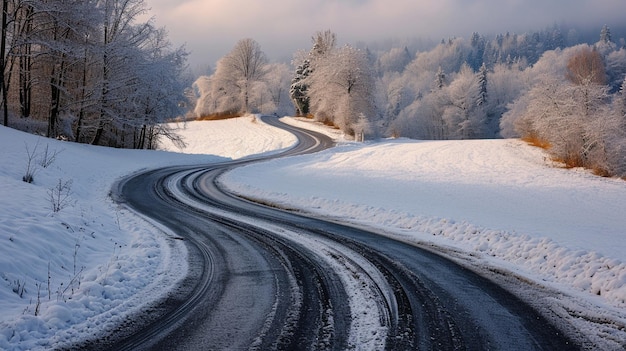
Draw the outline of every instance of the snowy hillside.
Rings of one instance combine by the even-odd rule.
[[[277,160],[236,170],[224,177],[225,184],[239,192],[327,216],[348,218],[353,221],[374,225],[419,242],[431,242],[447,246],[457,246],[462,249],[503,260],[556,281],[561,281],[606,298],[618,306],[626,307],[626,211],[626,181],[616,179],[600,178],[582,170],[568,170],[554,167],[541,150],[517,140],[431,141],[390,140],[365,144],[347,144],[317,155]],[[307,186],[301,186],[304,178]]]
[[[170,152],[121,150],[56,141],[27,134],[0,126],[0,273],[0,350],[16,350],[49,349],[91,334],[122,320],[125,315],[167,292],[167,288],[184,274],[186,267],[184,246],[149,224],[115,205],[107,196],[116,179],[141,169],[176,164],[208,163],[270,151],[289,146],[296,140],[292,135],[276,130],[249,117],[226,121],[194,122],[179,126],[190,146],[189,154],[199,147],[208,155],[186,155]],[[30,185],[21,180],[27,169],[27,148],[33,155],[34,182]],[[41,165],[44,157],[50,162],[46,169]],[[52,209],[55,203],[60,204],[58,213]]]

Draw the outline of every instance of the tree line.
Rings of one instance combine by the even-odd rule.
[[[5,0],[0,21],[0,108],[3,124],[42,135],[85,143],[130,148],[156,148],[159,137],[164,136],[180,141],[162,121],[180,115],[191,105],[195,116],[230,115],[252,112],[304,115],[333,126],[358,139],[387,136],[427,139],[452,139],[521,137],[548,148],[555,158],[570,166],[588,166],[601,174],[626,176],[626,102],[626,52],[624,39],[614,41],[608,26],[602,27],[597,43],[580,44],[575,30],[555,27],[538,32],[519,34],[504,33],[489,38],[474,32],[469,38],[449,38],[431,46],[393,45],[389,47],[338,45],[336,34],[328,30],[313,34],[311,49],[296,52],[291,65],[270,62],[254,39],[241,39],[229,54],[219,60],[213,74],[198,78],[189,90],[184,78],[186,52],[183,47],[173,48],[164,29],[155,27],[151,20],[144,20],[147,9],[143,0]]]
[[[187,54],[183,47],[173,48],[164,29],[155,27],[152,20],[143,20],[147,10],[144,0],[4,0],[0,23],[0,99],[4,125],[52,137],[85,143],[130,148],[155,148],[158,136],[173,136],[160,121],[181,113],[185,83],[182,78]]]
[[[530,142],[546,148],[553,158],[569,167],[582,167],[593,169],[598,175],[626,177],[626,49],[615,50],[612,41],[601,41],[595,45],[583,44],[561,50],[546,52],[536,65],[524,71],[525,77],[530,83],[508,107],[501,120],[502,135],[506,137],[521,137]],[[622,79],[620,83],[615,79],[621,75]]]
[[[376,62],[380,67],[388,67],[379,71],[382,90],[380,124],[386,134],[421,139],[452,139],[520,137],[546,148],[553,158],[570,167],[587,167],[602,175],[626,177],[626,50],[624,38],[615,42],[608,26],[603,26],[595,43],[576,43],[573,33],[567,41],[558,29],[522,35],[498,35],[490,40],[476,33],[468,40],[453,38],[442,42],[431,50],[417,53],[411,58],[405,50],[392,50],[380,56]]]
[[[338,48],[336,44],[336,35],[330,31],[317,32],[313,39],[313,48],[308,52],[300,52],[295,55],[302,62],[297,69],[298,75],[293,79],[293,73],[289,65],[278,63],[270,64],[257,42],[249,38],[240,40],[230,52],[218,61],[214,72],[209,76],[203,76],[197,79],[193,86],[195,91],[194,113],[196,117],[228,115],[239,115],[247,113],[278,113],[286,115],[298,114],[305,115],[310,113],[329,125],[335,125],[351,134],[374,131],[368,124],[377,113],[373,99],[375,88],[375,75],[370,63],[363,51],[348,45]]]
[[[250,38],[239,40],[232,50],[218,61],[215,70],[211,75],[199,77],[193,84],[194,93],[192,97],[192,103],[195,107],[192,114],[199,118],[239,115],[247,113],[274,113],[291,114],[293,110],[288,93],[289,84],[292,74],[289,65],[282,63],[270,63],[258,42]]]
[[[294,53],[291,72],[285,64],[269,64],[257,43],[251,39],[241,40],[229,55],[220,60],[213,74],[196,80],[195,87],[197,96],[196,115],[230,112],[274,112],[307,116],[340,129],[347,134],[359,139],[382,136],[405,137],[419,139],[456,139],[521,137],[547,148],[554,158],[572,167],[581,166],[595,169],[599,174],[626,176],[626,96],[626,41],[614,41],[608,26],[601,28],[597,42],[581,43],[574,29],[564,30],[556,26],[539,32],[519,34],[504,33],[489,38],[474,32],[469,38],[448,38],[429,48],[416,50],[407,45],[375,50],[365,46],[337,45],[336,34],[328,30],[315,33],[312,37],[312,48]],[[251,46],[259,59],[241,61],[240,49]],[[258,69],[250,70],[241,62],[254,62]],[[258,72],[254,76],[242,72]]]

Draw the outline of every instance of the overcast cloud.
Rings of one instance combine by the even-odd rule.
[[[485,34],[539,30],[556,23],[565,23],[598,27],[598,32],[603,24],[623,24],[626,17],[626,0],[305,0],[146,0],[159,26],[165,26],[172,41],[177,45],[186,44],[187,49],[191,51],[190,66],[214,65],[217,60],[229,52],[239,39],[252,38],[259,42],[263,51],[273,60],[291,57],[294,52],[300,49],[309,49],[312,35],[317,31],[329,29],[336,33],[340,43],[368,42],[392,38],[401,39],[415,37],[438,40],[452,36],[467,37],[475,31]]]

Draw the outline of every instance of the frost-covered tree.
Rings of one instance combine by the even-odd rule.
[[[464,65],[459,73],[456,77],[446,89],[448,102],[445,107],[442,117],[445,125],[446,134],[446,138],[459,139],[467,139],[480,137],[484,134],[485,113],[483,108],[477,104],[480,94],[480,86],[477,77],[468,65]]]
[[[94,12],[96,1],[60,0],[11,2],[15,7],[12,14],[14,25],[14,39],[9,56],[16,55],[17,60],[19,88],[20,115],[25,118],[35,117],[46,121],[46,136],[51,137],[61,137],[73,139],[70,114],[70,110],[74,104],[74,93],[83,69],[85,58],[92,43],[85,43],[85,38],[97,31],[99,21],[98,12]]]
[[[217,88],[221,93],[223,101],[221,105],[225,108],[239,112],[246,113],[258,109],[260,105],[260,101],[251,101],[251,94],[253,90],[264,78],[267,72],[267,59],[260,46],[257,42],[250,38],[246,38],[239,41],[231,51],[218,62],[215,73],[215,84],[217,84]]]
[[[193,89],[197,98],[196,103],[194,109],[194,113],[195,117],[200,117],[207,116],[217,110],[217,99],[214,98],[212,94],[212,76],[201,76],[195,80],[192,86]]]
[[[507,133],[501,123],[503,117],[510,107],[510,104],[518,98],[523,90],[527,88],[525,81],[526,74],[518,64],[510,65],[503,64],[496,64],[488,75],[487,86],[487,90],[490,94],[485,108],[490,119],[487,126],[487,136],[492,137],[510,135],[514,135],[517,133]],[[512,127],[507,129],[509,132],[513,131]]]
[[[622,48],[618,50],[612,51],[604,58],[606,63],[606,67],[608,82],[612,92],[616,92],[620,89],[623,79],[626,75],[626,48],[622,47]]]
[[[611,32],[608,26],[604,25],[601,30],[600,34],[599,41],[595,43],[594,48],[600,52],[602,56],[606,57],[610,53],[615,50],[617,46],[613,41]]]
[[[387,121],[391,124],[405,108],[413,102],[415,98],[411,85],[411,81],[402,76],[400,73],[386,72],[380,80],[380,85],[379,92],[382,96],[381,106],[383,107],[383,113],[386,117]]]
[[[334,124],[348,134],[354,134],[353,127],[361,114],[371,122],[375,121],[377,115],[374,103],[375,99],[375,91],[374,73],[364,52],[349,46],[345,46],[328,54],[322,59],[317,60],[313,73],[310,77],[311,83],[309,93],[311,111],[318,120],[324,121]]]
[[[606,141],[604,145],[606,148],[606,155],[609,174],[625,178],[626,176],[626,76],[619,91],[615,96],[609,121],[603,125],[606,137]]]
[[[329,30],[316,32],[312,37],[312,49],[307,53],[299,52],[294,60],[297,64],[295,74],[292,80],[290,90],[290,97],[294,105],[298,115],[305,116],[310,113],[310,95],[309,90],[312,79],[310,77],[315,71],[318,65],[323,65],[326,61],[328,57],[336,48],[336,34]]]
[[[336,34],[330,30],[316,32],[312,39],[313,45],[310,54],[314,61],[319,58],[323,58],[332,52],[336,47]]]
[[[443,119],[444,113],[448,103],[448,98],[446,90],[442,89],[431,93],[419,100],[416,100],[400,112],[399,116],[390,124],[390,134],[397,137],[408,137],[417,139],[438,140],[445,139],[449,137],[445,123]]]
[[[438,45],[430,51],[421,52],[417,53],[414,60],[409,63],[405,69],[405,74],[418,78],[427,72],[435,73],[440,66],[445,73],[458,72],[463,64],[465,63],[471,49],[466,40],[459,38],[455,38]],[[433,80],[431,75],[425,82],[425,86],[430,86]]]
[[[570,57],[567,63],[567,71],[566,76],[573,84],[580,85],[584,85],[590,83],[604,85],[607,81],[605,68],[603,58],[599,52],[587,46],[582,46],[575,54]]]
[[[235,114],[240,113],[244,110],[242,98],[243,94],[240,83],[233,75],[229,74],[229,69],[223,60],[220,59],[217,63],[215,72],[211,77],[211,82],[210,101],[213,101],[208,105],[212,105],[209,111],[213,114]]]
[[[411,54],[406,46],[403,48],[393,48],[389,51],[381,55],[378,60],[379,72],[402,72],[406,66],[411,60]]]
[[[140,61],[139,55],[140,51],[138,46],[147,41],[149,36],[149,32],[152,27],[148,22],[137,26],[133,24],[146,10],[145,3],[141,0],[102,0],[101,5],[101,33],[96,42],[96,53],[99,57],[98,67],[99,75],[96,84],[97,104],[99,111],[95,133],[90,143],[95,144],[100,144],[105,128],[117,129],[121,126],[116,122],[119,116],[117,108],[122,106],[129,89],[138,88],[136,84],[137,78],[131,68]]]
[[[534,130],[532,122],[534,115],[538,118],[544,114],[559,113],[559,110],[551,111],[557,104],[550,104],[551,99],[558,100],[557,89],[559,85],[567,84],[567,61],[573,53],[574,48],[569,48],[565,50],[558,49],[545,52],[535,64],[535,65],[525,70],[520,95],[507,107],[508,111],[504,114],[500,123],[502,135],[506,137],[522,137],[530,139],[535,139],[540,138],[537,134],[538,131]],[[535,104],[534,101],[540,99],[546,99],[540,104]]]
[[[626,116],[626,75],[625,75],[621,85],[617,96],[615,100],[618,104],[618,108],[615,110],[619,112],[618,113],[618,114]]]
[[[508,125],[513,124],[520,136],[547,147],[552,156],[570,166],[581,166],[594,169],[600,173],[609,174],[614,163],[609,156],[609,152],[615,144],[614,130],[618,129],[609,104],[610,99],[608,86],[601,84],[604,80],[604,73],[599,62],[597,53],[587,46],[581,46],[564,51],[559,56],[561,63],[553,65],[557,68],[552,74],[546,71],[535,77],[535,82],[532,87],[514,103],[503,119]],[[562,75],[555,74],[562,65],[567,67]],[[538,67],[544,67],[543,63],[538,62]],[[549,55],[545,59],[556,57]]]
[[[484,59],[486,47],[486,42],[485,38],[478,33],[474,32],[471,37],[470,41],[471,49],[466,60],[467,64],[474,70],[478,70],[480,66],[484,63]]]
[[[602,28],[600,34],[600,42],[605,43],[607,44],[612,42],[612,37],[611,32],[609,27],[605,24]]]
[[[181,103],[187,99],[184,95],[186,82],[182,80],[187,52],[182,48],[173,51],[164,29],[152,31],[151,39],[147,42],[143,49],[143,63],[137,67],[138,85],[142,88],[133,90],[128,98],[134,108],[129,111],[124,122],[128,129],[133,129],[133,139],[123,141],[125,147],[154,149],[158,143],[160,137],[166,137],[179,144],[181,140],[170,132],[164,122],[163,116],[178,116],[182,114]]]
[[[9,0],[3,2],[0,63],[2,74],[0,85],[3,115],[6,123],[11,119],[21,128],[50,136],[83,142],[122,147],[134,147],[139,144],[137,126],[144,125],[146,114],[151,114],[148,120],[153,125],[174,111],[164,104],[167,100],[150,108],[137,102],[140,95],[178,97],[177,89],[182,86],[169,79],[156,85],[150,83],[166,76],[178,76],[185,63],[168,55],[175,52],[184,60],[183,50],[176,50],[164,44],[166,33],[152,24],[151,19],[145,20],[145,0]],[[159,57],[173,59],[164,66]],[[152,68],[160,65],[159,71]],[[154,49],[161,46],[159,53]]]
[[[193,88],[197,97],[194,111],[195,117],[202,117],[214,115],[229,115],[250,112],[289,114],[294,113],[290,102],[289,89],[291,74],[287,65],[280,63],[267,63],[264,55],[259,50],[256,60],[250,60],[251,66],[235,64],[240,61],[245,63],[246,59],[235,60],[232,52],[218,61],[216,69],[212,75],[199,77],[193,84]],[[240,51],[234,50],[238,57],[242,56]],[[248,77],[245,73],[248,69],[257,73],[250,72]],[[251,63],[255,61],[258,65]]]
[[[267,94],[267,99],[264,99],[260,109],[264,113],[275,113],[281,115],[292,115],[294,111],[293,107],[290,101],[290,93],[289,88],[290,86],[291,74],[289,66],[283,63],[275,63],[267,65],[267,73],[264,82],[263,94]]]

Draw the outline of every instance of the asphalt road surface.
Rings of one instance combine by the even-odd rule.
[[[148,171],[129,178],[119,184],[116,196],[121,203],[163,224],[185,242],[189,252],[189,273],[171,296],[155,304],[105,337],[82,344],[81,348],[129,350],[362,350],[567,350],[580,348],[527,304],[491,281],[432,252],[361,229],[251,202],[231,195],[219,186],[219,176],[232,168],[274,157],[282,157],[318,151],[333,146],[332,141],[320,134],[285,125],[272,117],[263,117],[267,123],[289,130],[299,138],[298,145],[282,154],[203,166],[171,167]]]

